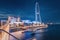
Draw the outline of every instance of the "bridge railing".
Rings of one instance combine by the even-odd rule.
[[[17,40],[21,40],[14,36],[14,35],[11,34],[8,32],[2,29],[0,29],[0,31],[2,31],[8,34],[7,35],[9,35],[8,38],[9,38],[9,36],[11,36]],[[5,36],[5,38],[2,36],[3,38],[1,40],[5,40],[7,37]],[[9,39],[8,40],[9,40]]]

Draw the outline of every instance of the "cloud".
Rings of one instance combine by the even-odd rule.
[[[0,14],[0,18],[7,18],[8,16],[12,16],[12,14]]]
[[[15,15],[11,13],[13,12],[6,9],[1,9],[0,12],[0,18],[7,18],[9,16],[13,16]]]

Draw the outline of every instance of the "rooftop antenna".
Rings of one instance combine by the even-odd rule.
[[[40,11],[39,4],[40,3],[36,2],[35,7],[35,20],[36,22],[40,22],[41,25],[42,22],[40,14]]]

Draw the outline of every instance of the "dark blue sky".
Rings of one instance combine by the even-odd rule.
[[[40,10],[40,12],[43,22],[60,22],[60,0],[0,0],[0,18],[8,18],[6,17],[10,15],[11,16],[20,16],[22,20],[23,19],[27,19],[34,20],[35,13],[33,12],[35,12],[34,8],[35,10],[35,5],[36,1],[39,2]]]

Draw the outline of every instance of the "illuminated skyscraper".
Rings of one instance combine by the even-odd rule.
[[[42,23],[40,12],[39,4],[40,3],[36,2],[35,7],[35,21],[38,22]]]

